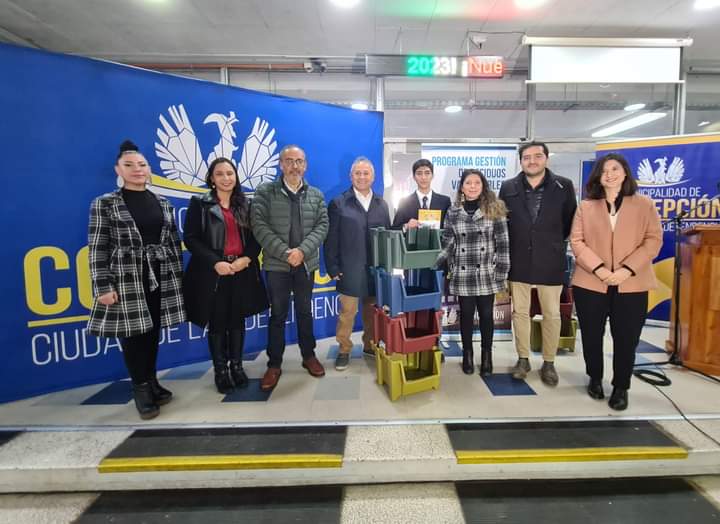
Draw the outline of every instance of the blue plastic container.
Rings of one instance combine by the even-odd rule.
[[[391,274],[381,267],[371,268],[371,272],[375,278],[377,306],[389,308],[391,317],[395,317],[402,312],[409,312],[430,309],[440,310],[443,288],[443,278],[442,271],[434,271],[430,269],[418,269],[406,271],[404,276]]]

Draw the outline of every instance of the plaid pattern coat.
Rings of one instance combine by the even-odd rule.
[[[453,206],[448,211],[445,219],[442,237],[442,248],[437,261],[438,266],[448,263],[449,292],[456,296],[477,296],[494,294],[505,289],[505,284],[510,268],[510,251],[506,218],[488,219],[479,209],[471,216],[462,206]]]
[[[140,233],[122,197],[121,190],[99,196],[91,203],[88,233],[89,261],[94,298],[87,331],[96,336],[126,338],[144,333],[152,329],[153,323],[146,303],[143,285],[143,258],[149,261],[160,260],[160,273],[148,275],[151,287],[156,283],[161,289],[161,328],[185,321],[185,315],[181,285],[182,277],[182,259],[180,242],[171,205],[165,198],[155,195],[162,209],[163,219],[160,244],[143,245]],[[96,297],[114,290],[118,293],[119,301],[110,306],[100,304]]]

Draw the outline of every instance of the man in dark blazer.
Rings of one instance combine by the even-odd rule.
[[[433,165],[428,159],[420,159],[412,165],[413,177],[417,185],[417,191],[409,195],[402,199],[399,205],[392,224],[393,229],[408,228],[418,227],[418,215],[420,209],[441,210],[441,216],[440,227],[442,227],[446,213],[451,204],[450,198],[444,195],[431,191],[431,185],[433,177]]]
[[[554,386],[558,384],[558,376],[554,366],[561,329],[560,300],[567,264],[567,242],[577,205],[575,192],[572,182],[567,178],[556,175],[547,166],[549,154],[546,144],[539,142],[528,142],[519,148],[522,172],[502,184],[498,197],[504,201],[509,211],[508,219],[511,269],[508,277],[513,309],[512,318],[518,361],[511,371],[513,379],[524,379],[530,369],[529,354],[531,320],[529,315],[532,286],[536,287],[543,317],[542,324],[542,337],[543,365],[540,371],[541,381],[547,385]]]
[[[328,207],[329,229],[324,248],[325,261],[328,274],[335,280],[341,308],[338,318],[336,333],[339,349],[334,368],[341,371],[348,367],[352,346],[350,338],[359,304],[362,303],[363,338],[364,352],[373,353],[371,346],[373,335],[373,306],[375,302],[375,294],[374,283],[370,277],[370,238],[369,229],[375,227],[390,227],[389,209],[382,197],[373,193],[374,167],[370,160],[364,157],[360,157],[353,162],[350,175],[352,187],[332,200]]]

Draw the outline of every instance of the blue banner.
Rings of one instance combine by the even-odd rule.
[[[699,224],[720,224],[720,204],[718,200],[708,202],[718,191],[720,156],[720,134],[688,135],[600,144],[597,148],[597,158],[611,152],[622,154],[628,161],[634,176],[638,180],[639,192],[653,199],[663,222],[664,237],[662,250],[653,264],[659,287],[649,294],[649,319],[669,321],[673,283],[675,230],[672,219],[679,214],[689,210],[688,216],[682,223],[684,228]]]
[[[358,111],[162,74],[105,62],[0,44],[0,60],[5,75],[0,86],[0,105],[3,109],[0,133],[7,196],[2,212],[8,236],[0,267],[3,280],[1,303],[3,364],[0,373],[0,402],[82,385],[126,377],[118,340],[91,337],[84,331],[92,298],[88,265],[87,235],[88,209],[92,198],[117,188],[113,168],[118,144],[128,137],[136,143],[149,161],[153,174],[152,190],[169,198],[175,207],[177,224],[181,229],[190,196],[206,191],[203,180],[209,163],[217,156],[231,157],[237,164],[243,187],[249,191],[280,175],[278,153],[285,144],[299,144],[306,152],[308,163],[306,179],[325,193],[327,201],[350,186],[350,165],[357,156],[368,156],[377,170],[374,191],[382,193],[383,114]],[[163,368],[208,359],[203,331],[189,323],[162,330],[159,366]],[[334,336],[338,304],[333,285],[322,266],[317,278],[313,304],[316,337]],[[247,319],[247,352],[265,349],[268,312]],[[295,342],[294,316],[291,310],[288,343]]]

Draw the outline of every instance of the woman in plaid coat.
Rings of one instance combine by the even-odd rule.
[[[507,211],[505,206],[488,186],[486,178],[479,170],[467,169],[462,172],[454,204],[447,212],[442,237],[442,248],[437,261],[438,267],[447,263],[450,293],[458,297],[461,315],[460,323],[463,352],[462,370],[467,374],[474,373],[474,359],[472,339],[475,309],[479,314],[481,337],[481,375],[492,374],[492,345],[494,326],[493,314],[495,293],[504,289],[510,267],[509,240],[506,219]]]
[[[132,142],[126,141],[121,145],[115,169],[122,182],[122,189],[98,197],[91,203],[89,225],[89,262],[95,300],[91,309],[88,332],[96,336],[121,338],[125,363],[132,381],[133,394],[138,412],[143,419],[152,418],[159,414],[159,406],[170,401],[172,393],[159,385],[156,376],[156,366],[160,328],[183,322],[185,317],[181,287],[182,267],[181,249],[172,207],[167,200],[145,189],[150,172],[147,161]]]

